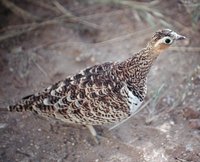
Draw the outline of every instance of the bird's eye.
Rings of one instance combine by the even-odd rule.
[[[173,41],[169,38],[166,38],[165,41],[166,44],[171,44],[172,42]]]

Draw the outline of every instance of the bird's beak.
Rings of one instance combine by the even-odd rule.
[[[179,35],[177,34],[175,39],[177,40],[181,40],[186,39],[186,37],[181,35]]]
[[[181,40],[186,39],[186,37],[178,34],[175,32],[170,33],[172,34],[175,40]]]

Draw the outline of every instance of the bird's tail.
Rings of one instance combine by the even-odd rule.
[[[18,104],[8,106],[8,111],[15,112],[21,112],[31,110],[31,107],[33,107],[26,104],[20,103],[16,103]]]
[[[48,98],[52,89],[54,89],[58,88],[59,84],[59,82],[57,82],[57,83],[52,86],[51,86],[47,88],[43,91],[35,94],[29,95],[21,99],[17,104],[9,106],[8,109],[9,111],[14,112],[33,111],[37,113],[43,110],[44,109],[48,109],[50,108],[43,103],[45,98]],[[55,99],[55,97],[51,96],[52,97],[48,100],[52,100],[49,102],[53,102],[58,100],[58,98]]]
[[[20,101],[16,104],[14,105],[8,106],[8,111],[15,112],[31,111],[34,111],[33,106],[34,108],[34,105],[40,104],[42,102],[43,98],[47,97],[46,96],[46,93],[42,93],[38,94],[33,94],[25,97]]]
[[[33,109],[31,108],[32,106],[33,100],[35,95],[31,95],[27,96],[23,98],[21,98],[23,99],[14,105],[12,105],[8,106],[8,111],[15,112],[15,111],[20,112],[27,111]]]

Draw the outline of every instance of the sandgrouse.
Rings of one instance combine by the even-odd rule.
[[[20,112],[25,111],[32,111],[42,116],[55,118],[68,123],[74,123],[87,126],[95,137],[96,133],[92,126],[95,125],[102,125],[102,124],[118,122],[128,117],[133,113],[138,110],[145,97],[147,88],[146,87],[146,80],[152,64],[157,57],[175,41],[185,39],[185,37],[180,35],[173,31],[168,29],[164,29],[156,32],[148,43],[146,47],[140,51],[124,61],[118,62],[109,62],[87,68],[72,76],[70,76],[63,80],[58,82],[42,91],[38,93],[25,97],[15,105],[7,107],[11,111],[16,111]]]

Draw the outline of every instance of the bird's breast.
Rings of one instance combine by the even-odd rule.
[[[124,85],[124,86],[121,90],[121,94],[125,97],[127,102],[128,102],[129,110],[130,114],[132,114],[136,112],[138,110],[142,103],[143,101],[137,96],[133,94],[137,94],[136,92],[134,93],[126,86],[128,85]]]
[[[136,95],[135,97],[131,91],[129,91],[128,99],[130,111],[131,114],[136,112],[139,108],[141,106],[142,102]]]

